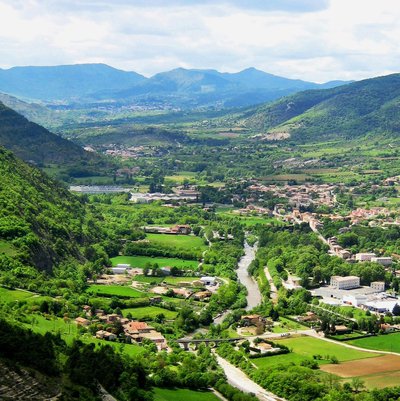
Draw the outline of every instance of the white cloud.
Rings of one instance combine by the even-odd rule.
[[[400,52],[398,42],[400,27],[397,21],[400,11],[398,0],[339,0],[273,0],[269,1],[243,0],[207,1],[181,0],[164,1],[158,0],[106,0],[0,0],[0,58],[2,68],[17,65],[47,65],[90,62],[104,62],[113,66],[149,75],[180,66],[191,68],[213,68],[225,71],[236,71],[252,66],[275,74],[319,82],[334,79],[357,79],[397,71]]]

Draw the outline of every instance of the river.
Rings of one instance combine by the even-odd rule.
[[[250,264],[255,258],[255,254],[257,249],[257,245],[251,247],[246,241],[244,245],[244,250],[245,254],[240,260],[238,264],[237,274],[239,282],[244,285],[247,289],[247,305],[246,310],[250,310],[259,305],[262,301],[262,296],[257,283],[248,273],[248,268]]]

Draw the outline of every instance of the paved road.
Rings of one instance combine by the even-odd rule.
[[[278,302],[278,294],[277,289],[273,281],[273,279],[269,271],[267,265],[264,269],[265,274],[270,285],[270,296],[273,302],[276,303]]]
[[[239,282],[244,285],[247,289],[247,305],[246,310],[250,310],[259,305],[262,301],[262,296],[259,289],[258,285],[254,279],[249,275],[247,270],[251,262],[254,260],[256,251],[256,246],[252,247],[245,241],[244,249],[245,255],[239,260],[237,272]]]
[[[247,375],[230,363],[216,354],[215,354],[218,362],[224,371],[227,378],[229,384],[247,393],[254,393],[260,401],[271,401],[284,400],[269,392],[264,389],[256,383],[250,379]]]

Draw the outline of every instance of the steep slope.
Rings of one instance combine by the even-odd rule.
[[[80,248],[92,242],[95,236],[99,235],[97,230],[89,231],[85,223],[87,216],[84,208],[77,197],[72,195],[58,183],[52,180],[39,170],[30,166],[16,158],[12,153],[0,147],[0,174],[1,178],[0,197],[0,270],[8,271],[16,267],[15,263],[19,261],[41,269],[50,270],[57,264],[71,257],[83,261],[84,259]]]
[[[85,151],[79,146],[52,133],[40,126],[29,121],[25,118],[0,102],[0,145],[13,151],[16,155],[24,160],[32,161],[39,164],[48,163],[60,163],[64,164],[80,162],[87,162],[97,157]]]
[[[245,126],[263,133],[270,132],[279,132],[290,133],[291,137],[299,140],[312,139],[331,139],[339,137],[355,137],[371,133],[378,134],[387,134],[398,138],[400,126],[397,113],[400,102],[400,73],[369,79],[331,89],[307,91],[283,98],[276,102],[254,109],[249,110],[242,115],[242,121]]]
[[[120,90],[136,84],[145,79],[143,76],[134,72],[127,72],[113,68],[104,64],[82,64],[78,65],[47,66],[41,67],[15,67],[5,70],[0,69],[0,91],[13,95],[25,98],[47,100],[70,100],[76,98],[84,98],[95,92],[100,92],[104,90]]]

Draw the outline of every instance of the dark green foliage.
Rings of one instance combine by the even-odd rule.
[[[326,139],[355,137],[371,133],[388,134],[397,137],[399,128],[397,115],[396,111],[400,100],[400,74],[393,74],[387,76],[369,79],[330,89],[323,90],[307,91],[290,96],[247,113],[243,115],[248,126],[260,130],[268,130],[279,125],[280,132],[289,131],[294,139],[304,141],[309,139],[326,140]]]
[[[81,249],[95,240],[100,234],[96,224],[78,198],[72,195],[59,184],[50,179],[37,169],[29,166],[15,158],[12,153],[0,147],[0,173],[1,177],[0,194],[0,239],[8,241],[17,251],[17,259],[11,259],[4,255],[0,255],[2,262],[0,270],[5,271],[15,270],[20,262],[50,271],[55,265],[72,257],[81,261],[85,259],[82,253]]]

